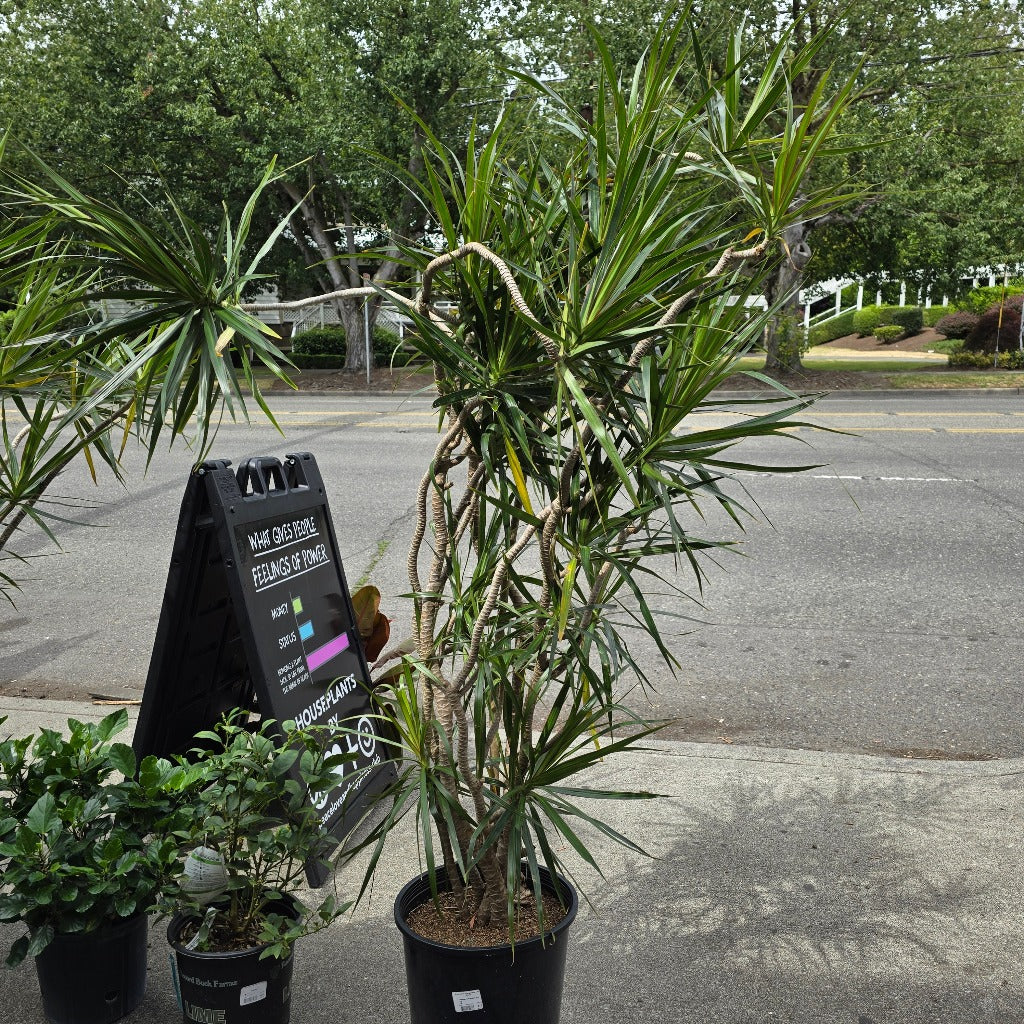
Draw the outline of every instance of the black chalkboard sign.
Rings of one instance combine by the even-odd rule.
[[[322,478],[311,453],[288,454],[283,462],[271,456],[246,459],[235,472],[227,460],[206,461],[190,476],[182,504],[162,609],[134,741],[137,756],[185,754],[197,732],[212,728],[227,710],[250,709],[279,722],[293,720],[302,727],[345,724],[349,731],[339,733],[331,752],[351,754],[333,791],[309,795],[327,832],[341,840],[364,814],[370,799],[389,783],[394,773],[370,710],[369,675],[339,554]],[[311,869],[310,882],[321,885],[325,876]]]

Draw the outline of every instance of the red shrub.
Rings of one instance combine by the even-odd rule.
[[[996,304],[990,307],[982,314],[973,330],[967,335],[964,348],[971,351],[995,352],[998,335],[998,346],[1000,351],[1017,348],[1021,325],[1021,314],[1024,295],[1007,296],[1002,306],[1002,315],[1000,324],[1000,305]]]
[[[965,339],[977,325],[980,316],[968,311],[955,311],[941,317],[935,324],[935,330],[950,339]]]

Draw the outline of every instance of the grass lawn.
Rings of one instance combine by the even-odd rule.
[[[930,389],[1011,388],[1024,389],[1024,372],[977,370],[950,371],[941,362],[915,359],[911,353],[906,357],[872,358],[869,352],[863,359],[850,357],[831,359],[812,356],[802,361],[809,380],[788,383],[797,388],[829,390],[855,388]],[[320,390],[365,391],[365,375],[344,375],[339,372],[305,372],[292,370],[293,378],[302,390]],[[412,376],[406,370],[393,372],[385,368],[377,368],[374,372],[373,389],[386,392],[394,389],[415,390],[430,382],[429,376]],[[279,394],[292,391],[265,371],[256,371],[262,387]],[[743,357],[739,363],[739,370],[763,370],[764,355]],[[858,379],[861,373],[865,375],[863,382]]]
[[[864,359],[846,358],[827,358],[811,356],[803,358],[802,363],[807,370],[816,371],[895,373],[910,371],[919,371],[927,367],[936,367],[937,361],[911,357],[901,358],[872,358],[866,355]],[[764,370],[764,356],[745,356],[739,362],[739,369],[744,370]]]
[[[847,371],[851,370],[869,372],[896,373],[906,371],[919,371],[927,367],[935,368],[937,364],[936,360],[919,359],[909,356],[905,358],[896,358],[875,359],[868,357],[861,359],[832,359],[816,357],[808,357],[803,360],[804,365],[808,370],[829,371]]]
[[[938,373],[898,373],[891,376],[889,383],[892,388],[913,389],[1003,388],[1024,388],[1024,373],[1009,371],[978,371],[945,371]]]

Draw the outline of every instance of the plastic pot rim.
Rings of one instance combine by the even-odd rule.
[[[408,925],[400,908],[412,890],[426,883],[428,887],[425,899],[409,907],[410,911],[430,901],[429,872],[424,872],[408,881],[399,892],[395,899],[394,908],[395,923],[404,936],[413,941],[433,948],[442,949],[449,955],[472,957],[507,954],[521,948],[554,944],[573,923],[578,912],[579,900],[575,887],[561,874],[552,875],[546,868],[541,867],[542,887],[553,891],[556,884],[568,897],[565,917],[541,936],[534,936],[515,943],[503,943],[495,945],[473,946],[450,945],[424,936],[414,930]],[[438,877],[438,892],[451,891],[448,881],[440,871]]]
[[[200,959],[239,959],[250,956],[254,953],[260,953],[268,947],[269,942],[243,949],[219,951],[204,951],[187,949],[177,938],[182,927],[189,921],[200,919],[200,915],[181,910],[173,915],[167,927],[167,941],[176,952],[185,956]],[[290,905],[292,913],[297,917],[299,913],[295,898],[287,895],[281,899]],[[293,956],[294,951],[293,946],[289,948],[287,956],[271,958],[283,963]]]

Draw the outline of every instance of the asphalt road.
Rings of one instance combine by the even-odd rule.
[[[724,554],[711,566],[702,606],[668,594],[656,602],[674,617],[665,620],[680,664],[674,675],[642,647],[655,687],[649,697],[651,713],[674,720],[667,735],[680,739],[905,756],[971,759],[1024,755],[1021,619],[1024,608],[1024,484],[1020,457],[1024,428],[1024,397],[952,398],[927,395],[902,398],[828,398],[809,418],[842,434],[802,429],[793,441],[747,443],[750,458],[771,457],[778,466],[822,463],[807,474],[744,478],[751,507],[762,511],[741,535],[722,515],[710,516],[704,534],[741,539],[742,555]],[[80,525],[59,525],[62,552],[27,536],[19,552],[33,556],[17,607],[0,612],[0,689],[33,697],[140,696],[149,662],[176,518],[190,462],[185,448],[160,454],[144,476],[139,452],[130,452],[127,490],[107,479],[94,488],[81,466],[63,475],[53,493],[93,503],[70,511]],[[213,454],[236,461],[248,455],[312,450],[322,467],[349,582],[368,576],[383,590],[391,614],[399,607],[414,488],[435,442],[433,414],[420,398],[314,394],[276,400],[285,437],[266,426],[225,425]],[[682,573],[676,582],[693,593],[692,579]],[[400,610],[393,629],[404,629]]]

